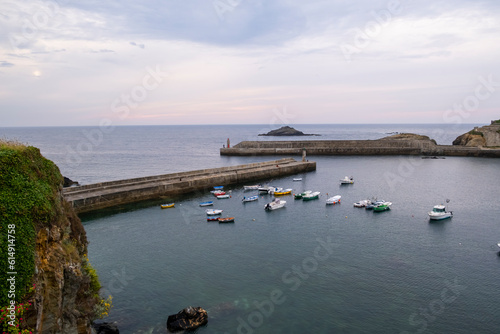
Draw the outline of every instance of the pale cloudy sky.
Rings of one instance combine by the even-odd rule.
[[[486,123],[500,117],[500,0],[385,0],[273,0],[149,0],[143,1],[1,0],[0,8],[0,126],[99,125],[102,121],[117,124],[204,124],[269,123],[277,113],[286,115],[284,123]]]

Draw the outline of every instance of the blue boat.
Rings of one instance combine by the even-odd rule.
[[[225,187],[223,186],[214,186],[214,188],[213,186],[214,190],[221,190]]]
[[[242,202],[249,202],[258,200],[258,196],[256,194],[255,196],[245,197],[243,197]]]
[[[199,206],[209,206],[213,205],[213,201],[205,201],[207,202],[203,202],[199,203]]]

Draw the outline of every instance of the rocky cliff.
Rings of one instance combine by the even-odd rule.
[[[485,126],[481,127],[477,127],[470,131],[457,137],[453,142],[453,145],[465,146],[470,147],[476,147],[480,146],[487,147],[500,147],[500,120],[495,120],[497,121],[492,121],[490,125]]]
[[[37,148],[10,142],[0,141],[0,235],[0,304],[4,316],[0,323],[4,332],[11,333],[28,332],[45,333],[91,333],[91,322],[97,315],[101,302],[98,293],[100,286],[96,274],[86,259],[87,243],[86,235],[80,220],[62,196],[63,179],[56,165],[42,156]],[[15,317],[8,311],[11,306],[16,308]]]

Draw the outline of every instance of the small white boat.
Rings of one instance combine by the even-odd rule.
[[[226,194],[222,194],[224,195],[217,195],[216,198],[219,199],[226,199],[230,198],[230,195]]]
[[[243,197],[242,202],[249,202],[258,200],[258,196],[256,194],[255,196],[245,197]]]
[[[216,209],[207,209],[206,212],[207,215],[218,215],[222,213],[223,211],[224,210]]]
[[[244,190],[246,191],[251,190],[257,190],[262,186],[258,185],[251,185],[247,186],[244,186]]]
[[[282,208],[286,205],[286,201],[276,198],[276,199],[269,203],[264,206],[265,210],[275,210],[281,208]]]
[[[336,196],[331,197],[326,200],[326,204],[328,205],[332,205],[335,204],[340,203],[341,197],[340,195],[336,195]]]
[[[274,195],[275,192],[279,192],[278,193],[283,191],[283,188],[281,187],[269,187],[268,193],[272,195]]]
[[[358,207],[360,208],[365,207],[370,204],[371,204],[371,200],[367,200],[369,199],[366,200],[362,200],[358,202],[354,203],[354,207]]]
[[[258,190],[259,192],[268,193],[269,193],[270,190],[275,188],[276,187],[264,186],[263,187],[259,187]]]
[[[295,182],[302,181],[302,178],[293,178],[294,183]]]
[[[353,184],[354,182],[352,175],[351,177],[345,176],[343,180],[342,178],[340,181],[340,184]]]
[[[213,205],[213,201],[205,201],[207,202],[203,202],[199,203],[199,206],[203,207],[204,206],[209,206]]]
[[[446,209],[444,205],[437,205],[435,206],[434,206],[432,211],[428,213],[430,220],[440,220],[450,218],[454,215],[453,214],[451,211],[446,211]]]

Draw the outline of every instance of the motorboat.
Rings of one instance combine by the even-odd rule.
[[[219,223],[227,223],[234,222],[235,218],[236,217],[228,217],[224,218],[220,218],[218,219]]]
[[[276,187],[265,186],[261,186],[263,187],[259,187],[258,190],[260,192],[265,193],[269,193],[270,189],[274,189]]]
[[[214,190],[221,190],[225,187],[223,186],[214,186],[214,188],[213,186]]]
[[[453,214],[451,211],[446,211],[446,207],[443,205],[435,205],[433,208],[433,210],[429,212],[428,213],[430,220],[440,220],[450,218],[454,215]]]
[[[243,197],[242,202],[249,202],[258,200],[258,196],[256,194],[255,196],[245,197]]]
[[[293,178],[294,183],[295,182],[302,181],[302,178]]]
[[[223,195],[218,195],[216,196],[218,200],[219,199],[226,199],[230,198],[230,195],[226,194],[221,194]]]
[[[199,206],[203,207],[205,206],[209,206],[213,205],[213,201],[205,201],[207,202],[203,202],[199,203]]]
[[[160,205],[162,209],[171,208],[175,206],[175,203],[170,203],[168,204],[164,204]]]
[[[368,210],[373,210],[374,208],[375,207],[385,202],[384,200],[376,200],[374,201],[370,201],[370,203],[365,206],[365,209]]]
[[[206,212],[207,215],[218,215],[222,213],[224,211],[220,209],[207,209]]]
[[[226,192],[222,190],[215,190],[217,191],[213,191],[213,195],[217,197],[218,196],[227,194],[226,193]]]
[[[276,191],[274,192],[274,196],[279,196],[290,195],[292,193],[292,189],[290,188],[286,189],[282,189],[281,191]]]
[[[373,207],[373,211],[376,212],[380,212],[388,210],[390,210],[390,206],[392,205],[392,202],[384,202],[378,205]]]
[[[303,196],[302,197],[303,201],[305,201],[317,199],[319,198],[320,192],[312,192]]]
[[[333,205],[339,203],[340,203],[341,197],[340,195],[336,195],[336,196],[331,197],[326,200],[326,204],[329,205]]]
[[[244,191],[253,190],[257,190],[262,186],[258,185],[247,185],[249,186],[244,186]]]
[[[269,187],[268,193],[272,195],[274,195],[276,193],[282,192],[283,190],[283,188],[281,187]]]
[[[306,191],[301,193],[295,194],[294,193],[294,198],[297,199],[302,199],[303,197],[304,196],[312,193],[312,191]]]
[[[340,181],[340,184],[353,184],[354,182],[354,180],[352,176],[351,177],[345,176],[343,180],[342,178]]]
[[[282,200],[278,198],[275,198],[273,201],[265,205],[265,210],[275,210],[281,208],[282,208],[286,205],[286,201]]]
[[[207,219],[207,221],[218,221],[220,217],[212,216],[208,216]]]
[[[354,203],[354,207],[358,207],[360,208],[365,207],[370,204],[371,204],[371,201],[367,199],[368,200],[362,200],[358,202]]]

